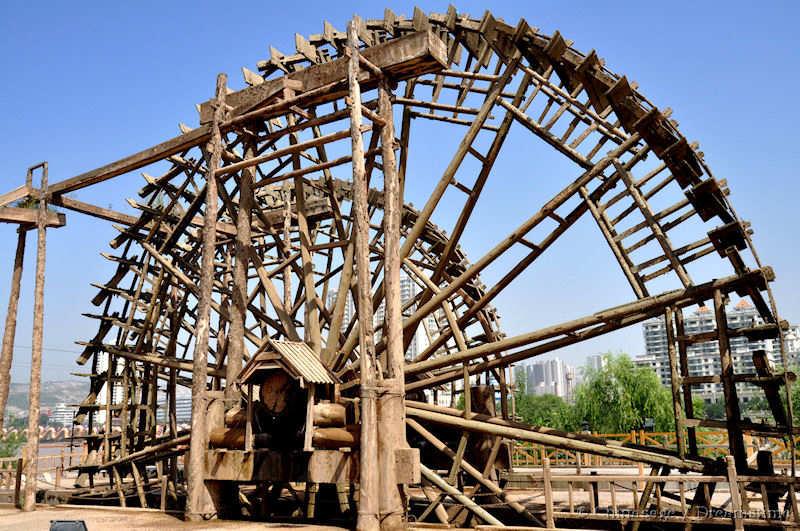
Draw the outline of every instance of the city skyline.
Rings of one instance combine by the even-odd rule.
[[[794,203],[800,192],[800,181],[794,178],[794,159],[774,156],[793,152],[791,123],[799,110],[785,105],[798,72],[787,71],[788,80],[775,88],[774,96],[751,108],[742,106],[765,76],[782,69],[798,51],[786,6],[755,6],[733,3],[723,12],[711,5],[691,5],[692,19],[680,15],[681,10],[646,5],[604,10],[588,1],[574,8],[591,15],[577,18],[560,6],[493,4],[495,14],[514,21],[522,16],[545,32],[559,28],[578,45],[594,46],[615,70],[629,72],[657,104],[671,107],[690,140],[698,139],[711,167],[731,185],[739,214],[755,228],[754,238],[763,260],[779,274],[773,288],[784,319],[800,322],[800,297],[796,296],[800,273],[793,242]],[[308,6],[286,6],[306,27],[287,32],[280,24],[226,16],[217,22],[235,36],[222,51],[208,43],[193,43],[189,54],[186,41],[169,31],[169,19],[197,16],[195,11],[169,5],[166,16],[145,23],[163,39],[149,44],[153,55],[130,54],[140,45],[137,24],[144,23],[145,11],[107,3],[90,14],[59,6],[17,5],[4,5],[0,22],[4,30],[2,65],[9,79],[32,79],[35,65],[42,65],[65,86],[59,94],[29,83],[10,84],[2,107],[10,128],[18,132],[0,141],[7,160],[5,178],[9,188],[21,183],[27,167],[43,158],[49,160],[52,180],[78,173],[177,133],[177,122],[197,123],[193,103],[208,99],[215,75],[222,70],[233,77],[243,65],[254,65],[268,45],[293,50],[293,31],[317,32],[319,25],[303,16]],[[498,298],[495,304],[509,335],[547,326],[624,302],[633,296],[594,226],[579,226],[574,240],[561,242],[535,267],[555,280],[547,283],[520,282],[520,287]],[[112,227],[74,215],[48,242],[48,288],[45,304],[44,378],[61,379],[76,369],[74,340],[89,338],[96,323],[79,316],[96,290],[89,284],[111,275],[110,266],[85,244],[86,233],[108,241],[117,235]],[[25,265],[12,381],[26,381],[30,361],[32,266]],[[636,325],[617,334],[557,354],[566,361],[578,366],[589,352],[624,351],[633,356],[642,353],[640,331]],[[87,191],[77,198],[130,213],[134,210],[121,199],[109,206],[109,198],[135,197],[142,180],[134,174]],[[620,19],[661,20],[688,38],[673,40],[668,51],[648,34],[647,24],[629,23],[625,40],[601,30],[605,23],[618,24]],[[489,226],[461,241],[467,256],[474,259],[495,242],[501,229]],[[326,17],[339,24],[357,12],[366,17],[381,15],[377,7],[366,4],[327,7]],[[520,193],[518,197],[486,198],[486,208],[502,203],[502,212],[516,213],[531,206],[531,197]],[[764,124],[753,149],[742,150],[741,123]],[[108,86],[108,71],[113,71],[115,91],[96,91],[90,103],[76,91],[82,86]],[[44,45],[21,28],[40,27],[59,45]],[[33,124],[41,123],[55,113],[62,117],[44,139]],[[498,177],[513,175],[520,159],[499,160]],[[741,31],[769,31],[770,39],[731,39]],[[408,189],[408,201],[422,206],[428,189]],[[91,24],[94,16],[131,22],[121,27]],[[480,13],[486,6],[469,0],[458,5],[467,12]],[[90,49],[102,52],[91,68],[80,60]],[[400,2],[392,7],[399,13],[412,14],[413,4]],[[524,301],[537,301],[541,304],[527,312],[515,311]],[[181,83],[142,83],[142,79],[182,79]],[[0,278],[9,278],[11,262],[0,263]],[[8,300],[8,282],[1,282],[0,300]],[[13,238],[12,227],[0,227],[0,237]],[[546,172],[563,169],[547,160],[542,163]],[[126,57],[130,68],[117,68],[119,57]],[[701,46],[714,61],[694,52]],[[588,264],[599,265],[593,275],[586,273]],[[424,137],[420,143],[435,143],[436,138]],[[580,295],[588,290],[592,293],[590,302]],[[635,49],[627,44],[629,38],[638,40]]]

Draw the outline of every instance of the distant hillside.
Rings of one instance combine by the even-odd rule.
[[[60,403],[71,404],[77,404],[85,398],[88,391],[87,381],[72,380],[70,381],[54,381],[42,382],[41,391],[41,407],[43,414]],[[27,416],[29,384],[12,383],[10,387],[7,410],[8,416]]]

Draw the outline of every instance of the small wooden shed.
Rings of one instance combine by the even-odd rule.
[[[306,343],[298,341],[275,340],[269,339],[266,344],[265,348],[250,359],[241,372],[238,379],[241,385],[246,386],[247,398],[247,419],[245,441],[245,450],[251,450],[253,442],[252,426],[253,410],[253,386],[261,385],[277,371],[282,371],[290,377],[298,382],[300,387],[307,390],[306,419],[306,426],[304,444],[304,450],[313,450],[311,442],[313,430],[313,411],[316,397],[320,395],[319,388],[323,386],[329,386],[331,392],[337,381],[318,356]]]

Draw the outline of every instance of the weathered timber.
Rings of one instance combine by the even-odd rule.
[[[685,460],[666,453],[662,454],[640,448],[628,447],[602,440],[589,441],[577,435],[544,428],[537,428],[511,423],[500,419],[472,414],[469,418],[463,418],[463,412],[446,408],[421,408],[418,404],[410,403],[406,407],[407,414],[411,417],[445,426],[449,426],[479,433],[491,434],[516,440],[533,442],[556,448],[571,450],[645,463],[664,465],[679,469],[701,472],[707,469],[709,463],[693,460]]]
[[[22,199],[30,195],[31,191],[31,187],[27,184],[19,187],[11,191],[4,194],[0,195],[0,207],[3,207],[9,204]]]
[[[10,383],[10,373],[13,357],[14,343],[16,335],[17,314],[24,261],[25,247],[27,232],[25,228],[21,227],[17,231],[18,235],[13,267],[9,299],[2,342],[2,350],[0,350],[0,433],[3,428]]]
[[[24,225],[29,225],[33,226],[38,224],[39,213],[38,208],[34,209],[11,207],[0,207],[0,223],[12,223]],[[63,227],[66,223],[66,217],[63,213],[49,212],[45,213],[45,225],[48,227]]]
[[[48,180],[48,163],[44,162],[28,170],[29,181],[35,169],[41,169],[41,187],[39,192],[36,224],[37,230],[37,243],[32,335],[28,419],[28,434],[38,434],[40,416],[42,353],[44,326],[44,296],[47,228],[49,219],[47,202]],[[39,437],[29,436],[24,450],[25,466],[25,479],[23,511],[35,511],[38,477]]]
[[[369,260],[369,228],[368,195],[361,124],[361,92],[359,78],[359,53],[356,32],[356,21],[352,20],[347,26],[349,57],[347,75],[349,89],[353,179],[353,199],[356,276],[358,280],[358,327],[361,333],[360,354],[361,392],[360,414],[361,428],[360,433],[359,504],[357,527],[358,531],[372,531],[379,528],[379,508],[380,486],[379,471],[376,467],[363,465],[378,462],[377,401],[376,391],[377,371],[374,346],[373,311],[371,292],[371,280]]]
[[[364,58],[377,67],[386,76],[398,81],[443,69],[447,63],[444,43],[430,31],[414,33],[379,45],[366,48],[363,52]],[[331,83],[345,81],[348,74],[349,58],[344,57],[330,62],[313,66],[287,75],[287,79],[298,83],[302,91],[310,91],[327,85]],[[232,115],[236,116],[251,111],[263,101],[266,95],[273,93],[279,80],[270,80],[261,84],[227,95],[226,100],[233,108]],[[375,87],[380,80],[376,73],[366,69],[359,69],[357,80],[365,91]],[[324,99],[312,103],[319,103],[340,98],[348,94],[347,83],[343,83],[337,91],[326,94]],[[210,101],[200,105],[200,123],[210,121],[212,110]]]
[[[188,495],[186,510],[187,518],[194,520],[202,519],[208,511],[204,478],[204,461],[208,435],[206,419],[207,413],[206,389],[207,384],[210,313],[213,279],[214,259],[216,240],[217,204],[219,200],[215,172],[220,163],[222,148],[222,143],[220,127],[225,111],[225,94],[227,86],[227,75],[221,74],[217,76],[216,93],[216,105],[210,144],[207,149],[206,204],[203,230],[202,253],[202,263],[200,281],[200,292],[197,313],[198,320],[196,330],[197,337],[193,359],[192,384],[192,431],[194,435],[191,440],[188,479],[187,483]]]
[[[48,191],[53,195],[59,195],[77,190],[135,170],[172,155],[180,153],[209,140],[212,132],[211,126],[207,124],[181,135],[104,166],[53,184]],[[396,41],[389,41],[376,52],[365,51],[372,62],[398,80],[443,68],[445,64],[444,44],[430,32],[421,32]],[[299,71],[295,76],[289,76],[290,81],[300,81],[304,93],[332,84],[346,81],[347,61],[339,60]],[[273,88],[268,88],[266,83],[226,96],[227,104],[234,107],[234,115],[251,110],[262,101],[264,96],[271,96]],[[348,92],[344,83],[343,88],[317,97],[308,103],[318,104],[338,99]],[[201,122],[211,120],[210,102],[201,105]],[[378,82],[370,73],[364,72],[364,78],[358,81],[369,84]],[[220,130],[225,133],[233,127],[235,120],[220,124]],[[270,119],[270,115],[263,115],[262,119]]]

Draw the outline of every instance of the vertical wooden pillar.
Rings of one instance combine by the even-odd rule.
[[[667,345],[670,368],[670,379],[675,420],[676,438],[678,453],[681,458],[685,458],[686,452],[684,436],[684,423],[680,392],[680,379],[675,342],[675,335],[673,325],[673,308],[667,307],[665,311],[665,325]],[[677,308],[678,313],[683,310]]]
[[[725,302],[721,290],[715,290],[713,302],[717,328],[718,342],[721,364],[721,377],[725,402],[726,419],[730,451],[735,460],[737,470],[745,473],[748,469],[742,431],[740,426],[741,414],[734,378],[734,369],[727,330],[727,320],[724,306]]]
[[[246,325],[247,305],[247,275],[251,242],[251,223],[253,195],[254,166],[242,170],[239,185],[239,202],[236,217],[235,259],[233,271],[233,283],[232,290],[233,310],[230,316],[230,330],[228,338],[225,397],[229,402],[239,398],[239,391],[235,382],[242,367],[244,348],[244,329]],[[245,149],[244,158],[249,159],[256,156],[255,142],[251,139],[247,139]]]
[[[227,75],[223,74],[217,76],[215,103],[211,138],[206,151],[206,200],[203,231],[202,254],[195,345],[193,357],[191,437],[187,489],[186,517],[190,520],[200,520],[207,511],[209,500],[204,481],[204,464],[207,445],[206,409],[206,393],[208,366],[208,352],[210,317],[210,308],[214,278],[214,259],[216,244],[216,232],[218,193],[215,172],[220,165],[222,149],[222,140],[219,125],[224,117]]]
[[[312,245],[306,210],[304,178],[301,174],[294,178],[295,200],[303,276],[303,284],[305,295],[304,327],[306,340],[313,351],[321,355],[321,336],[316,288],[314,278],[314,270],[313,257],[310,249]],[[297,170],[301,169],[299,153],[292,153],[293,169]],[[298,140],[297,134],[293,132],[290,136],[290,144],[296,144]],[[290,115],[286,123],[290,126],[294,125],[294,117]],[[289,239],[285,244],[289,245]]]
[[[41,378],[43,329],[45,271],[46,251],[47,200],[48,188],[48,166],[45,162],[40,165],[28,170],[30,175],[35,168],[41,167],[42,171],[41,187],[39,191],[39,199],[37,223],[37,257],[35,275],[34,308],[32,342],[31,371],[30,378],[28,424],[28,438],[25,452],[26,456],[24,470],[26,481],[25,480],[23,511],[30,511],[35,510],[38,470],[39,430]]]
[[[289,188],[285,186],[280,193],[284,201],[284,213],[282,229],[283,229],[283,246],[287,257],[291,255],[291,192]],[[283,304],[287,312],[292,312],[292,266],[288,262],[283,271]]]
[[[105,461],[110,461],[112,457],[111,440],[110,436],[112,428],[112,414],[113,392],[114,384],[113,377],[116,371],[116,357],[107,352],[106,375],[106,397],[104,427],[104,444],[103,453]]]
[[[385,381],[385,393],[381,398],[378,417],[380,438],[379,457],[381,477],[380,517],[382,530],[402,529],[405,524],[405,488],[398,484],[395,466],[396,450],[407,447],[405,423],[404,396],[404,369],[405,361],[403,339],[402,308],[400,284],[400,229],[402,200],[394,150],[394,126],[389,81],[383,78],[378,89],[378,110],[383,123],[380,131],[382,164],[384,179],[384,217],[383,222],[384,246],[385,323],[386,353],[388,377]]]
[[[546,457],[543,460],[543,480],[545,499],[545,505],[546,525],[549,530],[555,528],[553,505],[553,495],[551,478],[550,459]]]
[[[15,256],[4,332],[0,354],[0,433],[4,426],[4,416],[9,392],[10,378],[10,373],[13,357],[13,347],[15,339],[18,306],[20,291],[27,231],[27,227],[22,226],[18,227],[18,238]]]
[[[361,94],[358,80],[359,66],[358,43],[355,20],[348,24],[347,36],[350,55],[348,70],[352,150],[354,235],[356,243],[355,260],[358,281],[357,286],[357,310],[359,330],[360,390],[360,412],[361,430],[360,441],[359,494],[357,527],[358,531],[371,531],[379,529],[379,503],[380,491],[378,457],[376,392],[376,369],[373,314],[369,252],[369,231],[368,186],[366,178],[362,132]]]
[[[734,457],[728,455],[726,458],[731,507],[733,524],[736,531],[744,531],[743,517],[742,512],[742,504],[740,486],[738,481],[737,468]]]
[[[685,341],[678,339],[679,368],[682,385],[684,410],[686,419],[693,419],[694,415],[691,385],[683,382],[689,376],[688,359],[688,349]],[[696,432],[696,428],[688,426],[687,431],[688,451],[690,456],[698,456],[698,452]],[[674,313],[676,333],[679,339],[686,335],[683,312],[681,308]]]

